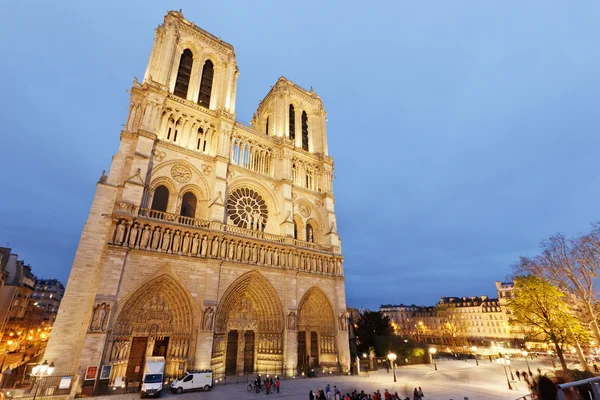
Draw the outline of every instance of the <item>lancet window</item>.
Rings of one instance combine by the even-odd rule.
[[[213,63],[209,60],[207,60],[203,67],[200,87],[200,91],[198,100],[198,104],[209,109],[211,96],[213,81],[214,71],[214,67]]]
[[[267,116],[266,120],[266,124],[265,133],[268,137],[269,133],[269,118]]]
[[[313,243],[314,241],[314,232],[313,227],[309,224],[307,224],[306,227],[306,241],[309,242]]]
[[[294,107],[291,103],[289,106],[289,139],[293,141],[294,139],[295,141],[295,111]]]
[[[197,132],[196,149],[202,152],[209,152],[210,147],[208,144],[208,139],[207,135],[202,128],[198,128]]]
[[[322,185],[323,173],[322,169],[315,165],[295,158],[292,162],[292,179],[294,184],[298,186],[312,190],[319,191],[323,191]]]
[[[169,118],[165,137],[167,141],[170,141],[176,143],[179,135],[179,131],[181,126],[181,124],[179,120],[176,122],[173,118]]]
[[[265,175],[272,176],[273,172],[273,165],[274,159],[272,151],[260,144],[239,137],[235,137],[232,144],[231,159],[232,163]]]
[[[180,62],[175,84],[174,93],[177,96],[185,99],[187,96],[189,84],[193,62],[193,55],[190,49],[185,49],[182,54],[180,58]]]
[[[308,127],[308,119],[307,114],[304,110],[302,113],[302,149],[306,151],[309,151]]]
[[[197,198],[192,192],[188,192],[183,195],[180,213],[181,216],[195,218],[196,212]]]

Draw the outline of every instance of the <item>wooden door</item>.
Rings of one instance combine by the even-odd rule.
[[[306,344],[306,332],[304,331],[300,331],[302,332],[298,332],[298,357],[297,361],[298,369],[304,369],[307,363]]]
[[[315,366],[319,366],[319,343],[318,336],[317,332],[312,331],[314,332],[311,332],[311,346],[310,344],[311,350],[311,356],[313,359],[313,365]]]
[[[250,374],[254,372],[254,344],[255,336],[254,331],[246,331],[244,337],[244,374]]]
[[[169,341],[169,337],[163,337],[165,338],[155,340],[152,356],[161,356],[166,358],[167,354],[167,349]]]
[[[226,358],[225,375],[236,375],[238,344],[238,330],[233,330],[228,333],[227,340]]]
[[[127,383],[133,382],[137,382],[141,381],[144,369],[146,349],[147,345],[147,337],[134,337],[132,341],[131,348],[128,361],[126,373]]]

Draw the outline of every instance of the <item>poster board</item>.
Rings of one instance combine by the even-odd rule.
[[[99,380],[105,380],[110,379],[111,372],[112,368],[112,365],[103,365],[101,369]]]
[[[98,372],[98,367],[97,365],[95,366],[88,366],[86,370],[86,374],[85,375],[84,380],[88,381],[89,380],[95,380]]]

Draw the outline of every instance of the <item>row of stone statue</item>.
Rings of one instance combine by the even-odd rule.
[[[320,338],[320,345],[321,349],[320,352],[323,353],[327,353],[332,354],[336,353],[336,348],[335,343],[336,341],[334,336],[324,336],[323,334]]]
[[[287,249],[217,236],[210,237],[206,235],[176,229],[164,228],[160,226],[141,225],[138,223],[120,219],[114,226],[111,243],[137,249],[150,250],[174,254],[203,257],[218,258],[238,262],[285,267],[308,271],[339,275],[343,273],[341,259],[332,257],[300,252],[294,249]]]
[[[258,353],[269,354],[282,354],[282,348],[283,342],[281,334],[259,334],[258,349]]]

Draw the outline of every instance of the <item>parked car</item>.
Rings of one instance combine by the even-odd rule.
[[[202,389],[200,390],[209,391],[213,386],[213,374],[212,370],[206,370],[200,371],[186,372],[181,378],[177,379],[172,382],[170,387],[172,392],[177,393],[183,393],[184,391],[197,390]]]

